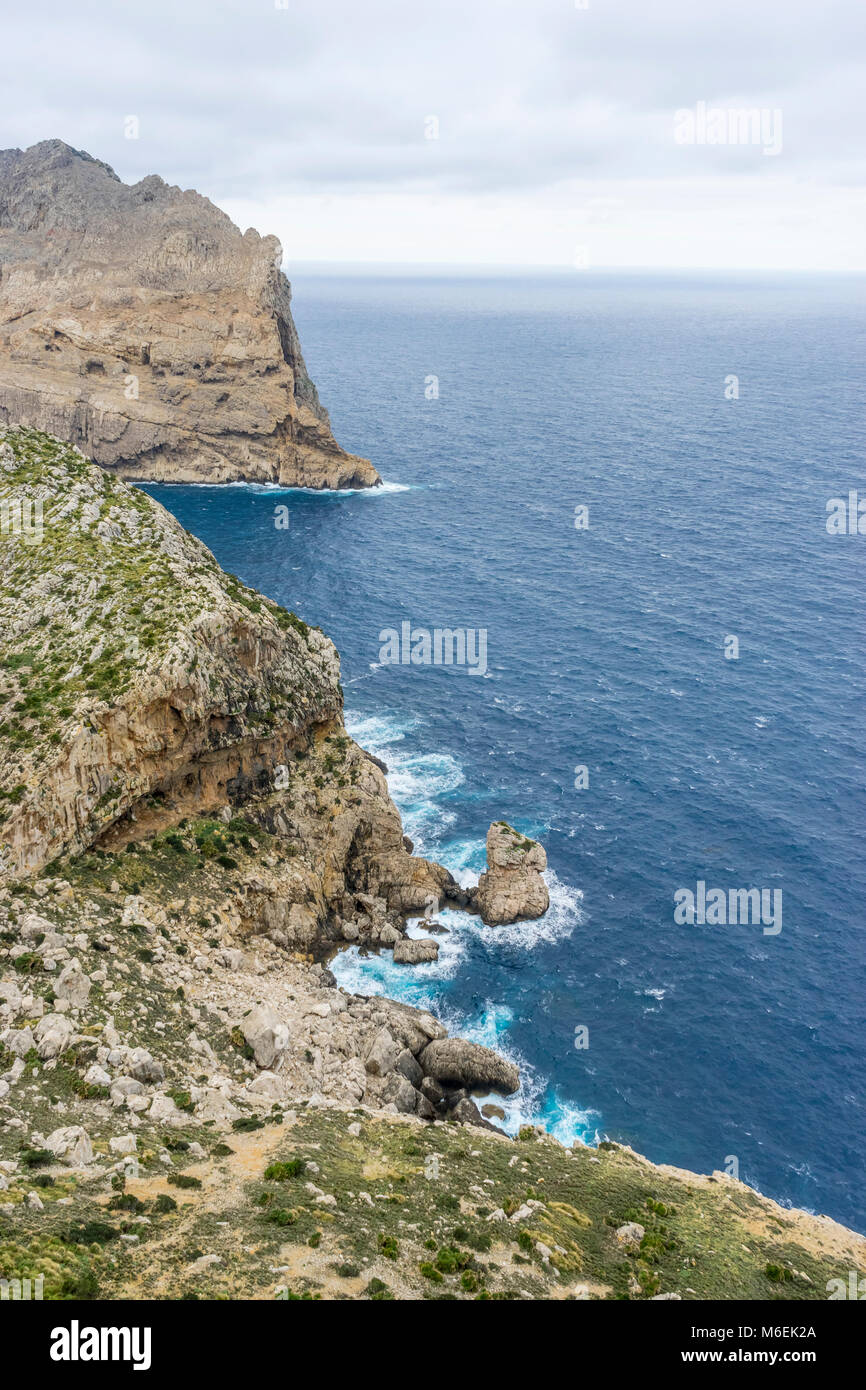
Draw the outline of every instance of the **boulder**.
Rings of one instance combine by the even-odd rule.
[[[643,1238],[645,1234],[645,1229],[640,1223],[630,1222],[618,1227],[615,1233],[617,1241],[622,1248],[633,1252],[639,1250]]]
[[[420,1087],[423,1079],[423,1072],[421,1066],[407,1047],[399,1055],[394,1068],[416,1088]]]
[[[112,1082],[111,1075],[101,1066],[97,1063],[93,1063],[88,1069],[85,1074],[84,1079],[85,1084],[92,1086],[110,1087]]]
[[[420,1090],[423,1095],[434,1107],[438,1108],[442,1106],[446,1097],[446,1093],[443,1087],[432,1076],[425,1076],[420,1084]]]
[[[161,1092],[157,1092],[154,1096],[149,1108],[149,1117],[153,1122],[177,1128],[183,1128],[192,1122],[192,1116],[178,1108],[173,1098]]]
[[[394,1070],[397,1060],[402,1050],[387,1027],[382,1027],[376,1035],[366,1055],[365,1062],[366,1071],[375,1076],[387,1076]]]
[[[124,1135],[111,1137],[109,1141],[109,1148],[112,1153],[123,1156],[134,1154],[137,1150],[137,1137],[131,1133]]]
[[[411,1083],[399,1073],[394,1071],[390,1076],[383,1092],[383,1102],[388,1103],[393,1103],[399,1112],[405,1114],[411,1114],[415,1113],[417,1101],[417,1093]]]
[[[267,1006],[257,1005],[240,1023],[240,1028],[246,1042],[253,1050],[255,1062],[262,1070],[273,1070],[282,1058],[289,1045],[289,1034],[287,1026],[279,1020],[275,1013]]]
[[[86,1005],[91,989],[91,982],[89,978],[84,972],[78,959],[73,957],[67,964],[59,976],[54,987],[54,991],[57,999],[65,999],[72,1009],[81,1009]]]
[[[249,1083],[246,1089],[252,1094],[274,1101],[279,1101],[285,1098],[287,1088],[284,1080],[273,1072],[268,1070],[263,1070]]]
[[[130,1075],[135,1079],[146,1084],[157,1084],[163,1081],[165,1076],[164,1069],[161,1063],[155,1060],[150,1052],[143,1048],[136,1048],[129,1055],[127,1064]]]
[[[64,1014],[49,1013],[41,1019],[34,1030],[34,1036],[39,1057],[43,1060],[48,1060],[59,1056],[68,1049],[75,1034],[74,1026]]]
[[[395,963],[416,964],[438,961],[439,947],[437,942],[431,939],[421,938],[404,938],[395,942],[393,950],[393,959]]]
[[[489,1048],[458,1038],[446,1038],[430,1042],[418,1059],[426,1075],[445,1085],[466,1087],[473,1090],[493,1090],[508,1095],[518,1090],[520,1082],[518,1068]]]
[[[51,1133],[45,1141],[45,1147],[51,1151],[59,1161],[70,1167],[81,1167],[89,1165],[93,1160],[93,1151],[90,1138],[83,1127],[74,1125],[59,1128]]]
[[[224,1125],[240,1118],[242,1113],[223,1090],[211,1087],[192,1087],[190,1091],[191,1099],[194,1105],[196,1117],[204,1123],[213,1122]]]
[[[8,1029],[0,1035],[0,1040],[5,1050],[18,1057],[25,1057],[35,1044],[33,1031],[28,1026],[20,1029]]]
[[[408,1005],[385,999],[377,999],[377,1005],[387,1019],[387,1025],[391,1033],[401,1044],[417,1056],[430,1041],[448,1036],[446,1028],[430,1014]]]

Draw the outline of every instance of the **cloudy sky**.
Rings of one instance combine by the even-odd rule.
[[[0,50],[0,147],[22,146],[56,136],[105,160],[128,182],[152,173],[207,194],[241,224],[279,235],[289,264],[302,260],[609,266],[866,269],[866,207],[864,133],[866,8],[860,0],[484,0],[140,0],[132,5],[103,0],[42,0],[38,6],[6,6]],[[763,124],[739,121],[734,112],[762,112]]]

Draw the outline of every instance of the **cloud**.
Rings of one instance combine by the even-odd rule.
[[[475,238],[470,222],[498,199],[529,228],[547,201],[581,197],[633,200],[634,186],[656,181],[661,198],[681,205],[685,190],[714,184],[720,212],[728,198],[749,199],[749,183],[789,210],[798,195],[804,216],[821,196],[846,216],[839,190],[863,185],[863,43],[860,0],[761,0],[731,0],[705,7],[686,0],[590,0],[586,11],[568,0],[444,0],[428,6],[397,0],[290,0],[283,10],[272,0],[150,0],[140,7],[81,0],[74,7],[48,0],[35,12],[21,7],[5,18],[0,74],[4,85],[4,144],[26,145],[56,135],[108,161],[128,181],[152,172],[225,203],[275,208],[289,200],[337,200],[344,215],[351,206],[433,200],[466,222],[467,245]],[[767,159],[757,145],[676,144],[673,113],[698,104],[780,109],[785,131],[781,156]],[[138,116],[139,139],[124,139],[124,118]],[[850,215],[861,228],[862,202],[854,197]],[[418,246],[405,244],[405,259],[420,259]],[[438,120],[438,138],[429,140],[429,116]]]

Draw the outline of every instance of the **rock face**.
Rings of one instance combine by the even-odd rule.
[[[245,879],[244,928],[307,951],[324,936],[339,940],[342,920],[360,921],[379,941],[387,929],[395,941],[402,933],[387,916],[460,892],[445,868],[409,854],[383,774],[344,731],[338,655],[326,636],[222,571],[209,551],[150,497],[91,464],[76,450],[36,431],[0,429],[0,499],[11,522],[39,504],[40,529],[11,525],[0,532],[0,624],[5,638],[0,687],[0,723],[15,736],[4,741],[0,772],[0,876],[36,870],[55,857],[96,845],[112,849],[172,827],[187,816],[225,815],[243,807],[290,846],[281,863]],[[126,909],[134,922],[137,899]]]
[[[196,482],[259,481],[321,488],[374,486],[381,480],[368,460],[345,453],[333,439],[327,414],[308,375],[291,312],[291,286],[280,270],[281,250],[277,238],[239,229],[207,199],[149,176],[133,186],[124,185],[107,165],[54,139],[27,149],[0,151],[0,421],[42,428],[81,448],[100,464],[128,478]]]
[[[230,1125],[253,1106],[316,1093],[343,1104],[371,1104],[401,1115],[486,1125],[467,1092],[471,1089],[516,1090],[517,1070],[485,1048],[452,1042],[433,1016],[395,1001],[345,996],[321,961],[339,940],[390,948],[409,965],[437,958],[436,939],[405,939],[405,916],[466,897],[444,867],[410,853],[381,767],[350,739],[343,726],[338,657],[325,635],[223,572],[210,552],[150,497],[92,464],[78,450],[36,430],[0,428],[0,628],[5,636],[0,683],[0,952],[24,966],[0,978],[0,1058],[16,1059],[0,1079],[7,1090],[17,1082],[32,1047],[43,1062],[81,1069],[85,1098],[160,1126]],[[152,1005],[196,994],[206,1013],[190,1003],[177,1057],[167,1062],[163,1016],[145,1036],[121,1038],[113,1014],[143,966],[147,981],[161,980]],[[224,1076],[227,1044],[240,1071]],[[134,970],[116,955],[119,942],[131,954]],[[205,1014],[220,1020],[208,1036]]]
[[[472,904],[487,924],[500,925],[542,916],[549,906],[549,893],[541,873],[547,866],[546,853],[541,845],[522,836],[503,821],[490,825],[486,843],[488,866],[472,896]]]

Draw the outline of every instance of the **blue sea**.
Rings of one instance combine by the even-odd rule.
[[[866,713],[866,536],[827,534],[827,501],[866,489],[866,282],[838,277],[597,274],[501,276],[307,273],[294,275],[294,309],[308,365],[343,446],[373,459],[388,485],[374,494],[152,485],[147,489],[209,545],[223,566],[328,631],[341,651],[349,728],[390,766],[389,785],[416,847],[470,884],[483,867],[487,825],[502,817],[547,847],[552,907],[542,920],[497,929],[449,912],[438,964],[408,968],[350,948],[333,965],[341,985],[426,1004],[467,1035],[497,1046],[520,1063],[525,1080],[505,1123],[541,1122],[564,1141],[613,1137],[660,1161],[704,1172],[726,1167],[778,1201],[825,1213],[866,1232],[866,988]],[[486,629],[488,670],[380,662],[380,633],[407,620],[415,627]],[[678,925],[673,895],[702,881],[709,887],[782,889],[783,930],[771,935],[759,924]],[[277,505],[289,507],[289,529],[274,527]],[[589,526],[577,530],[575,508],[588,507]]]

